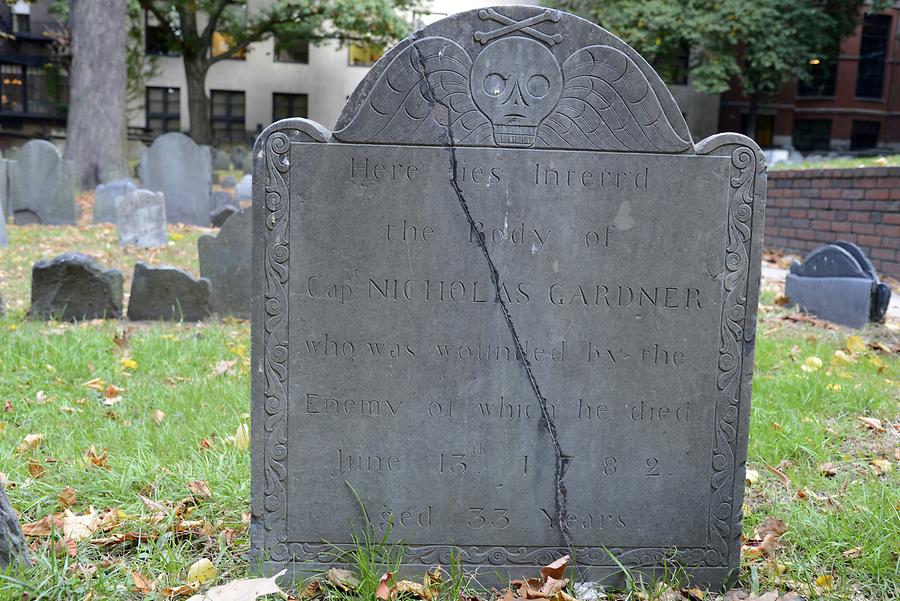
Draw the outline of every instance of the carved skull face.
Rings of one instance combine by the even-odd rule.
[[[534,142],[538,126],[557,104],[562,91],[562,75],[558,61],[544,45],[532,39],[521,37],[506,37],[488,44],[475,60],[471,72],[470,83],[472,96],[477,106],[489,119],[493,125],[494,139],[498,146],[531,147]]]

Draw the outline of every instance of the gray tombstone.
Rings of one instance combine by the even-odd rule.
[[[164,194],[138,189],[116,199],[117,222],[120,236],[120,245],[133,245],[147,248],[164,246],[168,241],[166,213],[167,209]]]
[[[285,119],[266,128],[256,140],[254,174],[251,554],[267,573],[289,566],[295,577],[322,569],[371,524],[376,535],[404,541],[404,567],[421,571],[451,558],[493,580],[519,576],[568,552],[577,559],[581,578],[614,584],[626,565],[634,578],[663,575],[676,564],[698,583],[719,587],[738,570],[766,179],[764,156],[752,139],[736,134],[718,134],[695,144],[669,89],[643,58],[611,33],[570,14],[532,6],[509,6],[462,13],[432,24],[392,48],[369,72],[351,96],[333,132],[305,119]]]
[[[223,224],[217,236],[205,234],[198,239],[199,264],[201,277],[208,279],[212,286],[211,301],[212,311],[220,315],[229,315],[244,318],[250,318],[252,217],[250,210],[238,212],[227,219]]]
[[[225,188],[234,188],[236,184],[234,177],[229,175],[222,179],[221,185]]]
[[[237,146],[231,149],[231,161],[235,169],[242,171],[246,168],[246,158],[248,154],[246,147],[241,146]]]
[[[240,210],[232,205],[224,205],[211,213],[211,220],[213,227],[217,227],[221,228],[228,219]]]
[[[123,276],[118,270],[104,268],[85,255],[78,253],[66,253],[51,260],[38,261],[33,267],[32,274],[31,307],[27,315],[34,319],[57,319],[73,321],[101,318],[117,318],[121,316],[123,296]]]
[[[6,218],[1,209],[0,212],[0,247],[8,247],[8,238]],[[4,197],[0,193],[0,207],[4,201]]]
[[[116,207],[116,199],[126,195],[138,188],[132,179],[118,179],[99,185],[95,190],[94,196],[93,223],[115,223],[117,218]]]
[[[213,168],[217,170],[227,170],[231,168],[231,155],[226,151],[219,149],[213,149]]]
[[[134,321],[151,320],[200,321],[210,316],[210,282],[204,278],[196,279],[182,269],[168,266],[157,266],[149,267],[143,263],[136,263],[127,313],[129,319]]]
[[[211,204],[210,206],[211,214],[226,206],[233,206],[235,203],[233,195],[226,191],[214,191],[211,196]]]
[[[10,180],[9,172],[14,161],[6,159],[0,159],[0,214],[5,218],[11,217],[12,213],[10,192]]]
[[[196,145],[190,138],[180,133],[166,133],[155,139],[151,147],[143,153],[140,166],[141,188],[164,193],[166,202],[166,212],[169,222],[205,226],[210,225],[209,216],[211,176],[211,160],[209,147]]]
[[[19,158],[12,166],[11,189],[11,205],[16,223],[23,224],[39,223],[53,225],[74,224],[77,217],[74,190],[74,182],[71,164],[63,160],[61,153],[55,145],[45,140],[31,140],[22,147]]]
[[[235,198],[239,201],[252,200],[252,174],[245,174],[235,187]]]
[[[802,264],[795,261],[786,279],[785,296],[789,298],[789,303],[829,321],[855,328],[862,328],[869,322],[883,321],[890,302],[891,290],[887,285],[881,282],[873,265],[857,245],[847,242],[839,241],[834,243],[821,246],[811,252],[804,260]]]
[[[1,483],[0,485],[0,570],[22,562],[27,562],[28,550],[25,539],[20,527],[18,518],[9,501]]]

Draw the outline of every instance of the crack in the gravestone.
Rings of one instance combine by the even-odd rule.
[[[509,310],[501,295],[499,273],[489,253],[483,231],[477,228],[462,190],[457,179],[457,166],[456,149],[452,129],[452,123],[448,114],[445,126],[449,159],[450,183],[468,222],[471,231],[475,232],[479,247],[488,265],[496,299],[516,348],[516,354],[523,366],[530,386],[539,403],[543,422],[548,432],[556,456],[555,475],[555,501],[558,525],[569,554],[575,557],[573,540],[567,521],[567,492],[564,477],[572,458],[563,452],[556,425],[549,412],[547,402],[541,390],[518,335]],[[420,74],[423,78],[428,90],[427,100],[434,111],[438,106],[432,85],[428,78],[424,59],[416,44],[417,40],[415,33],[410,39],[410,45],[418,63]]]

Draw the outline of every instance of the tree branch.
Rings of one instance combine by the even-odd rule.
[[[170,39],[178,43],[177,45],[182,46],[183,41],[177,34],[171,23],[169,22],[168,18],[155,4],[154,0],[138,0],[140,6],[154,15],[159,23],[164,28]]]
[[[209,13],[209,20],[200,37],[204,46],[209,46],[211,42],[212,36],[216,29],[219,20],[222,14],[229,3],[229,0],[219,0],[219,4]]]
[[[258,23],[257,25],[246,34],[240,42],[231,47],[226,51],[210,58],[209,63],[210,66],[224,60],[229,59],[248,47],[251,44],[262,40],[269,34],[274,33],[273,29],[279,25],[293,22],[318,15],[320,11],[314,11],[298,15],[291,14],[280,18],[275,18]]]

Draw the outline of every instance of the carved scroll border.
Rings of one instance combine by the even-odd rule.
[[[745,345],[753,340],[747,337],[747,306],[751,275],[750,262],[756,188],[761,154],[749,146],[733,140],[730,136],[717,136],[698,145],[698,154],[713,154],[724,146],[736,146],[730,155],[734,173],[730,182],[728,232],[723,277],[725,300],[722,306],[718,363],[715,440],[713,454],[707,547],[633,548],[577,547],[577,561],[581,566],[616,567],[613,557],[628,567],[648,567],[674,563],[686,566],[727,567],[741,515],[733,512],[739,422],[741,403],[749,401],[749,383],[744,381]],[[291,142],[325,142],[328,136],[305,138],[301,130],[276,130],[265,139],[265,318],[263,338],[264,416],[264,489],[261,548],[256,550],[269,562],[334,562],[347,546],[338,544],[287,542],[286,508],[288,369],[288,312],[290,195],[288,174]],[[428,545],[407,547],[405,562],[424,564],[449,564],[454,551],[463,564],[516,565],[542,565],[567,552],[566,548]]]

